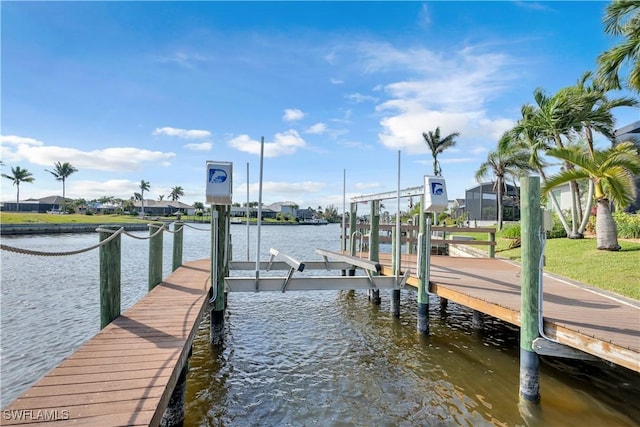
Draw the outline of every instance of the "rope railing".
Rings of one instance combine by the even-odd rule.
[[[139,236],[132,233],[128,232],[122,227],[116,230],[99,227],[94,231],[99,232],[113,233],[109,238],[108,238],[95,245],[86,248],[63,252],[48,252],[15,247],[4,244],[0,244],[0,250],[4,250],[10,252],[27,255],[52,257],[59,256],[69,256],[91,251],[107,244],[119,234],[123,234],[129,237],[140,240],[148,240],[154,237],[158,234],[164,231],[173,234],[175,234],[183,231],[185,227],[200,231],[210,231],[209,229],[205,229],[194,227],[184,223],[183,222],[178,229],[170,230],[167,226],[172,224],[176,227],[177,221],[166,225],[162,224],[155,233],[147,236]],[[150,227],[157,226],[154,224],[149,224]]]

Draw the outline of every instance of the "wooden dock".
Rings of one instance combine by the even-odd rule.
[[[183,366],[187,361],[195,333],[207,307],[210,259],[185,263],[121,316],[116,319],[2,411],[2,425],[26,424],[48,422],[58,425],[116,426],[159,425]],[[565,345],[640,373],[640,304],[599,293],[585,286],[545,275],[544,282],[544,331],[547,336]],[[520,266],[502,259],[431,256],[430,292],[441,297],[515,325],[520,326]],[[416,255],[402,254],[402,268],[411,272],[406,284],[417,287]],[[382,275],[391,275],[391,255],[381,253]]]
[[[210,266],[209,259],[184,264],[127,311],[107,326],[33,386],[2,410],[2,425],[8,425],[50,422],[55,425],[118,426],[158,426],[178,380],[181,370],[188,358],[193,340],[207,305]]]
[[[545,274],[543,280],[544,301],[543,306],[544,334],[562,344],[640,373],[640,303],[620,297],[616,297],[580,284]],[[431,256],[430,292],[441,297],[520,327],[520,266],[507,260],[492,258],[476,258],[441,256]],[[416,287],[419,283],[416,274],[416,255],[402,253],[401,262],[403,270],[409,269],[411,276],[406,284]],[[380,253],[380,262],[383,266],[383,274],[391,275],[391,254]]]

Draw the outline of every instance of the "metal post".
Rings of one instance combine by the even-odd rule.
[[[149,224],[149,233],[151,237],[149,243],[149,259],[148,282],[148,287],[150,291],[157,285],[162,282],[162,272],[163,250],[163,232],[159,232],[157,231],[164,228],[164,224]]]
[[[423,209],[424,205],[424,196],[422,196],[420,216],[419,217],[419,230],[418,253],[419,271],[418,269],[419,285],[417,299],[418,305],[417,328],[419,333],[429,336],[429,320],[428,316],[429,310],[429,298],[428,293],[430,269],[430,244],[431,226],[430,221]]]
[[[356,247],[355,242],[357,227],[357,203],[351,203],[350,206],[349,231],[349,242],[350,252],[349,252],[351,256],[355,256],[355,249]],[[348,270],[348,276],[355,276],[355,267]]]
[[[121,297],[121,235],[119,234],[106,244],[100,247],[99,251],[100,267],[100,328],[103,328],[120,315]],[[99,238],[101,242],[112,236],[112,233],[107,231],[100,231]],[[119,227],[116,227],[103,225],[100,229],[116,231]]]
[[[184,223],[180,221],[176,221],[174,224],[173,244],[172,265],[172,271],[176,270],[182,265],[183,257],[183,239]]]
[[[539,402],[540,398],[539,389],[539,356],[533,351],[533,341],[539,337],[538,326],[539,296],[539,261],[541,253],[541,244],[539,237],[541,226],[540,197],[540,177],[526,177],[520,179],[521,185],[522,208],[521,219],[522,259],[521,266],[521,317],[520,340],[520,381],[519,385],[520,399],[527,402]]]

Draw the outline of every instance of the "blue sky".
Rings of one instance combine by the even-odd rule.
[[[396,190],[398,150],[401,157],[401,188],[423,185],[423,175],[433,173],[432,160],[421,134],[439,127],[444,136],[458,131],[457,145],[439,157],[450,198],[464,198],[464,190],[474,186],[474,174],[503,131],[513,126],[523,104],[533,102],[532,92],[539,86],[550,94],[575,83],[585,71],[595,70],[597,56],[618,41],[603,32],[604,2],[158,2],[2,2],[1,158],[5,174],[15,165],[30,170],[36,182],[21,184],[21,199],[63,194],[61,186],[45,169],[52,169],[55,162],[69,162],[80,170],[67,180],[67,197],[91,199],[103,196],[132,197],[142,179],[150,182],[149,198],[167,197],[173,186],[184,188],[183,202],[205,201],[206,160],[233,161],[234,202],[245,203],[248,162],[250,200],[258,200],[260,137],[265,137],[263,202],[292,201],[303,207],[334,206],[342,211],[344,170],[347,197]],[[640,118],[638,108],[621,108],[615,111],[618,128]],[[2,200],[15,200],[15,188],[8,179],[1,179]]]

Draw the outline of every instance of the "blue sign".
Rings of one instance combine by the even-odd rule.
[[[443,195],[444,193],[444,187],[442,183],[435,182],[431,182],[431,191],[433,195]]]
[[[227,173],[225,170],[221,169],[211,168],[209,171],[209,177],[208,179],[210,183],[224,183],[227,179]]]

